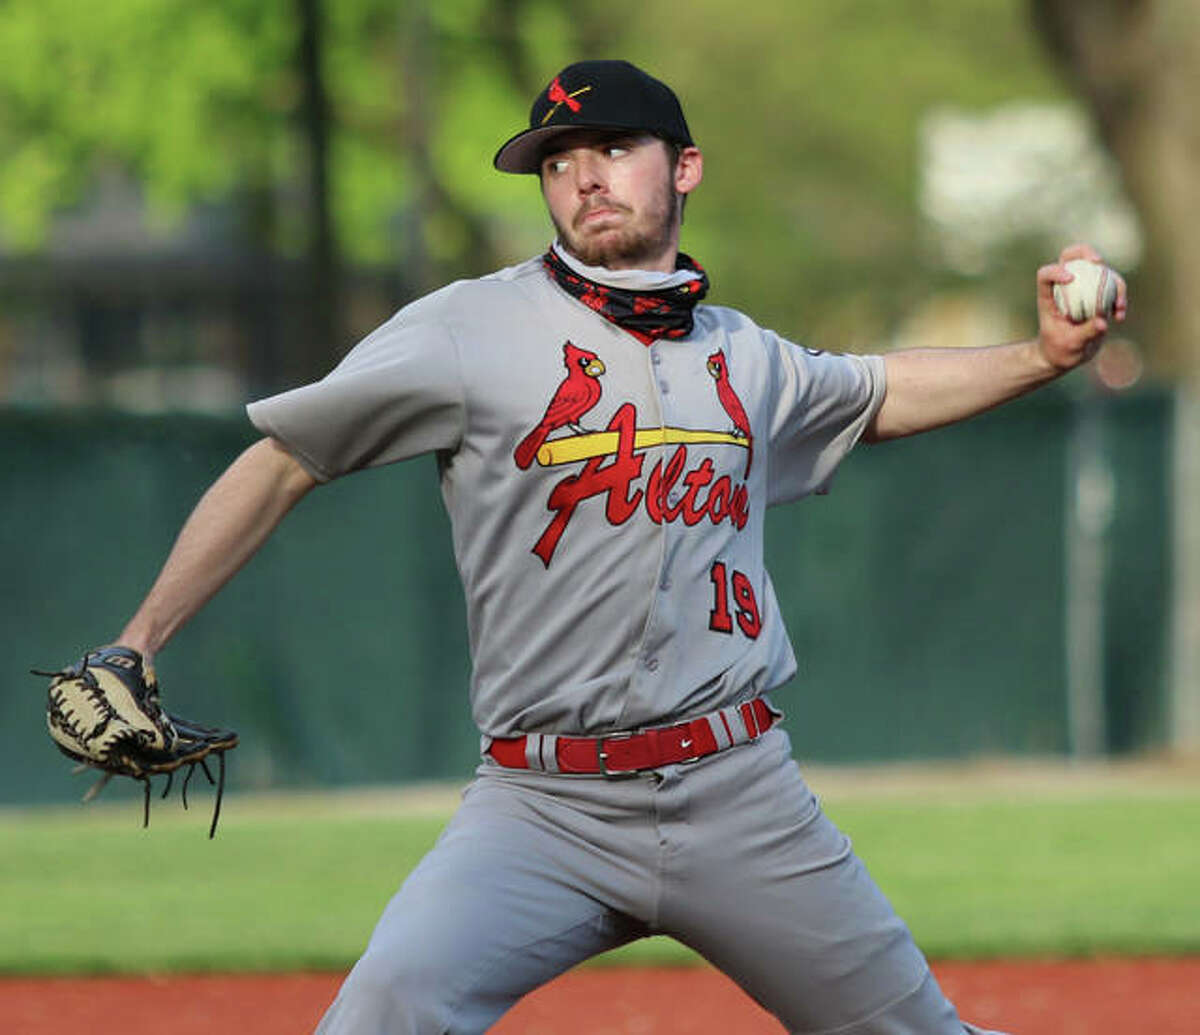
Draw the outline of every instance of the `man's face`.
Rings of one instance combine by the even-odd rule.
[[[673,270],[679,235],[681,190],[690,190],[698,180],[698,150],[687,149],[689,169],[681,179],[682,155],[679,161],[666,143],[649,135],[580,131],[557,139],[552,150],[544,155],[540,170],[542,189],[551,217],[563,246],[584,263],[616,269],[631,268]]]

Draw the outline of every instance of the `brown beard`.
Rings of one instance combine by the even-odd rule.
[[[598,239],[590,239],[576,233],[574,228],[588,211],[587,205],[580,208],[573,219],[571,228],[565,227],[551,215],[559,240],[567,251],[585,265],[613,268],[615,263],[634,268],[648,265],[662,256],[670,247],[680,222],[679,194],[674,187],[672,180],[668,179],[660,196],[660,204],[646,214],[652,225],[647,229],[641,226],[627,224],[618,231],[605,231],[598,235]],[[608,203],[596,203],[612,207],[622,212],[629,212],[628,206]]]

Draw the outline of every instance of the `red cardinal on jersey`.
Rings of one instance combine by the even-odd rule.
[[[728,365],[723,351],[719,350],[708,356],[707,369],[716,381],[716,387],[718,398],[737,431],[747,439],[747,461],[743,477],[748,476],[753,456],[753,435],[743,406],[729,380]]]
[[[569,372],[556,391],[541,421],[521,442],[514,451],[514,460],[521,469],[527,469],[534,461],[540,448],[551,432],[565,426],[570,426],[579,433],[583,433],[577,422],[600,400],[602,389],[599,378],[605,371],[605,366],[595,353],[582,349],[568,341],[563,345],[564,365]]]

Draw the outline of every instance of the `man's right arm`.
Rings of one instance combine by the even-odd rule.
[[[147,596],[115,642],[138,650],[148,661],[256,552],[290,509],[318,483],[275,439],[264,438],[247,448],[205,493],[183,526],[163,568]]]

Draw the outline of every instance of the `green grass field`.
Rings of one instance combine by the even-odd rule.
[[[302,797],[228,797],[217,839],[206,841],[210,797],[197,792],[187,814],[173,801],[156,802],[149,831],[140,830],[140,800],[129,796],[85,807],[0,811],[0,971],[7,974],[344,968],[357,957],[384,903],[435,838],[453,805],[452,797],[373,792]],[[1194,782],[1129,780],[962,780],[951,774],[916,780],[879,774],[864,785],[831,777],[811,780],[929,956],[937,958],[999,956],[1200,953],[1200,789]],[[689,962],[693,957],[667,939],[652,939],[604,958],[604,962]]]

